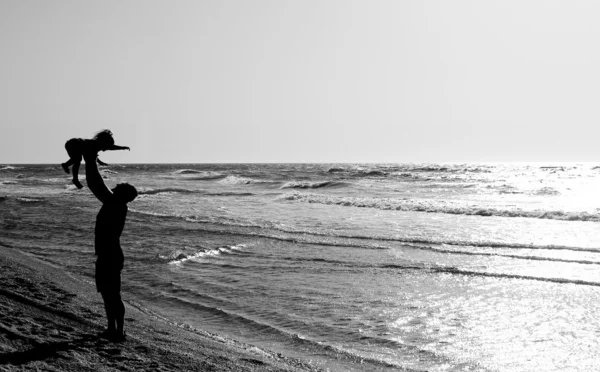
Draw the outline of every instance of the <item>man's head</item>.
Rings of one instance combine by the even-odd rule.
[[[114,196],[119,200],[125,203],[128,203],[132,201],[137,197],[138,193],[135,187],[127,183],[121,183],[112,189]]]

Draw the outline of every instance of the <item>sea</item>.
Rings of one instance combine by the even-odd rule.
[[[600,163],[541,163],[391,164],[119,164],[100,168],[108,186],[127,181],[139,190],[138,198],[130,203],[126,226],[121,239],[126,259],[123,275],[123,299],[191,329],[201,330],[300,360],[324,371],[593,371],[600,367]],[[19,249],[93,282],[94,261],[93,230],[100,204],[87,187],[78,191],[58,164],[0,164],[0,249]]]

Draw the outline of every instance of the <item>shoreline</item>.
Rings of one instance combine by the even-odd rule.
[[[0,288],[0,371],[42,370],[53,371],[131,371],[144,370],[167,371],[316,371],[320,370],[301,361],[203,331],[170,320],[144,308],[131,299],[124,299],[126,309],[125,322],[127,340],[122,343],[113,343],[96,336],[105,329],[105,316],[101,298],[92,284],[51,264],[3,244],[0,248],[0,281],[4,284]]]

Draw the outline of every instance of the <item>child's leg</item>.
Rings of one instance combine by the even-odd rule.
[[[65,144],[65,149],[68,154],[69,158],[67,162],[61,164],[64,171],[69,175],[69,167],[77,163],[81,163],[82,160],[81,141],[76,139],[69,139]]]
[[[78,178],[78,173],[80,165],[80,162],[78,162],[73,164],[72,172],[73,174],[73,179],[72,181],[75,186],[80,189],[84,187],[83,186],[80,182]]]
[[[76,159],[71,158],[66,162],[61,164],[62,167],[64,171],[68,174],[70,173],[69,168],[71,166],[78,162],[77,161]]]

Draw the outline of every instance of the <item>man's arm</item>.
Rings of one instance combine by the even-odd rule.
[[[90,189],[97,198],[97,199],[103,203],[105,203],[111,200],[113,196],[112,192],[106,185],[100,173],[96,162],[97,158],[97,151],[91,151],[85,152],[83,156],[85,161],[86,169],[86,176],[87,184]]]
[[[108,146],[104,149],[107,150],[130,150],[130,148],[125,146],[111,145]]]

